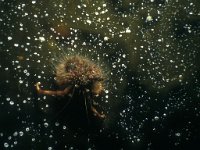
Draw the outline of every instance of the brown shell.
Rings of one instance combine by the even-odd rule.
[[[56,67],[56,81],[58,85],[73,84],[77,84],[86,85],[92,82],[97,81],[102,81],[104,78],[103,72],[102,72],[101,68],[86,58],[81,56],[76,55],[74,56],[68,56],[64,57]]]

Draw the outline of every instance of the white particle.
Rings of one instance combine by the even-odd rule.
[[[171,45],[167,44],[166,47],[169,47]]]
[[[49,124],[45,122],[44,125],[45,128],[47,128]]]
[[[19,80],[19,83],[22,84],[23,82],[23,80]]]
[[[24,134],[21,130],[19,133],[20,136],[23,136]]]
[[[12,136],[10,136],[9,135],[8,140],[11,140],[12,138]]]
[[[92,20],[90,20],[85,21],[89,24],[93,23],[90,21]]]
[[[17,67],[18,69],[22,67],[20,66],[19,64]]]
[[[128,67],[124,64],[122,64],[122,67],[126,68]]]
[[[109,38],[108,37],[104,37],[104,41],[108,41]]]
[[[109,93],[109,91],[107,90],[105,90],[105,93]]]
[[[17,130],[16,132],[13,133],[13,136],[17,136],[18,134]]]
[[[153,20],[152,16],[148,15],[146,18],[147,23],[148,22],[153,21]]]
[[[27,70],[26,69],[22,72],[27,73]]]
[[[10,36],[9,35],[8,40],[12,40],[12,37]]]
[[[9,147],[9,144],[8,143],[4,143],[4,147],[7,148]]]
[[[20,10],[21,8],[21,6],[16,7]]]
[[[10,105],[14,105],[14,102],[12,101],[10,101]]]
[[[45,40],[45,38],[43,37],[39,37],[39,40],[42,42],[46,41]]]
[[[160,119],[158,118],[160,117],[156,116],[154,118],[156,121]]]
[[[116,65],[111,66],[114,68],[116,68]]]
[[[59,123],[57,122],[56,121],[55,126],[59,126]]]
[[[27,132],[31,130],[30,129],[28,126],[26,129]]]
[[[32,4],[35,4],[36,2],[37,1],[32,1]]]
[[[48,150],[52,150],[53,148],[52,147],[48,147]]]
[[[193,15],[193,12],[189,12],[190,15]]]
[[[182,135],[179,133],[175,133],[175,137],[176,136],[178,137]]]
[[[126,33],[131,33],[131,32],[130,28],[126,28],[126,32],[125,30]]]
[[[140,139],[138,137],[137,142],[140,142]]]
[[[17,47],[20,45],[16,43],[15,42],[14,46]]]

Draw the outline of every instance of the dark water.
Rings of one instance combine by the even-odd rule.
[[[73,149],[102,150],[110,149],[117,150],[194,150],[199,148],[200,144],[200,72],[199,68],[200,30],[200,4],[198,0],[113,0],[53,1],[54,0],[28,1],[15,0],[11,1],[1,0],[0,5],[0,87],[0,149],[51,150]],[[67,117],[68,110],[58,113],[63,107],[66,99],[58,97],[36,95],[34,84],[40,81],[45,89],[56,89],[52,65],[62,57],[60,56],[77,54],[85,56],[102,66],[107,75],[105,93],[99,101],[100,109],[106,113],[107,117],[101,126],[95,126],[101,122],[93,122],[91,129],[79,129],[81,124],[72,128],[68,125],[71,120]]]

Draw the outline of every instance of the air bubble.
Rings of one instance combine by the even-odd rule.
[[[12,40],[12,36],[11,38],[9,35],[8,40]]]
[[[26,132],[30,131],[30,128],[28,126],[26,129]]]
[[[56,121],[55,126],[59,126],[59,123],[57,122]]]
[[[23,131],[20,131],[19,134],[21,136],[25,135],[24,134]]]
[[[36,2],[37,1],[32,1],[32,4],[35,4]]]
[[[9,146],[9,144],[5,142],[4,145],[5,148],[8,148]]]
[[[155,121],[159,120],[159,118],[160,117],[156,116],[154,118]]]
[[[53,148],[52,147],[48,147],[48,150],[52,150]]]
[[[180,137],[181,135],[181,133],[177,132],[179,133],[175,133],[175,136]]]
[[[43,37],[39,37],[39,40],[42,42],[46,41],[45,40],[45,38]]]
[[[10,101],[10,105],[14,105],[14,102],[12,101]]]
[[[44,124],[45,129],[46,128],[50,125],[46,122]]]
[[[16,132],[13,133],[13,136],[17,136],[18,134],[17,130]]]
[[[149,22],[153,20],[153,17],[149,15],[146,17],[146,21]]]

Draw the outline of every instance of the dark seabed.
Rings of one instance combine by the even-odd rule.
[[[0,0],[0,121],[0,149],[27,150],[154,150],[199,150],[200,144],[200,4],[199,0],[100,0],[96,1],[88,0],[34,0],[30,1],[14,0]],[[103,68],[106,75],[104,94],[95,101],[100,105],[98,109],[106,114],[106,118],[103,122],[90,116],[88,122],[85,115],[73,104],[63,109],[69,97],[46,96],[37,94],[34,84],[42,82],[42,88],[54,90],[60,88],[55,84],[54,75],[54,66],[64,55],[81,55],[86,57]],[[85,97],[81,95],[77,98],[81,100]],[[78,113],[70,116],[76,109]]]

